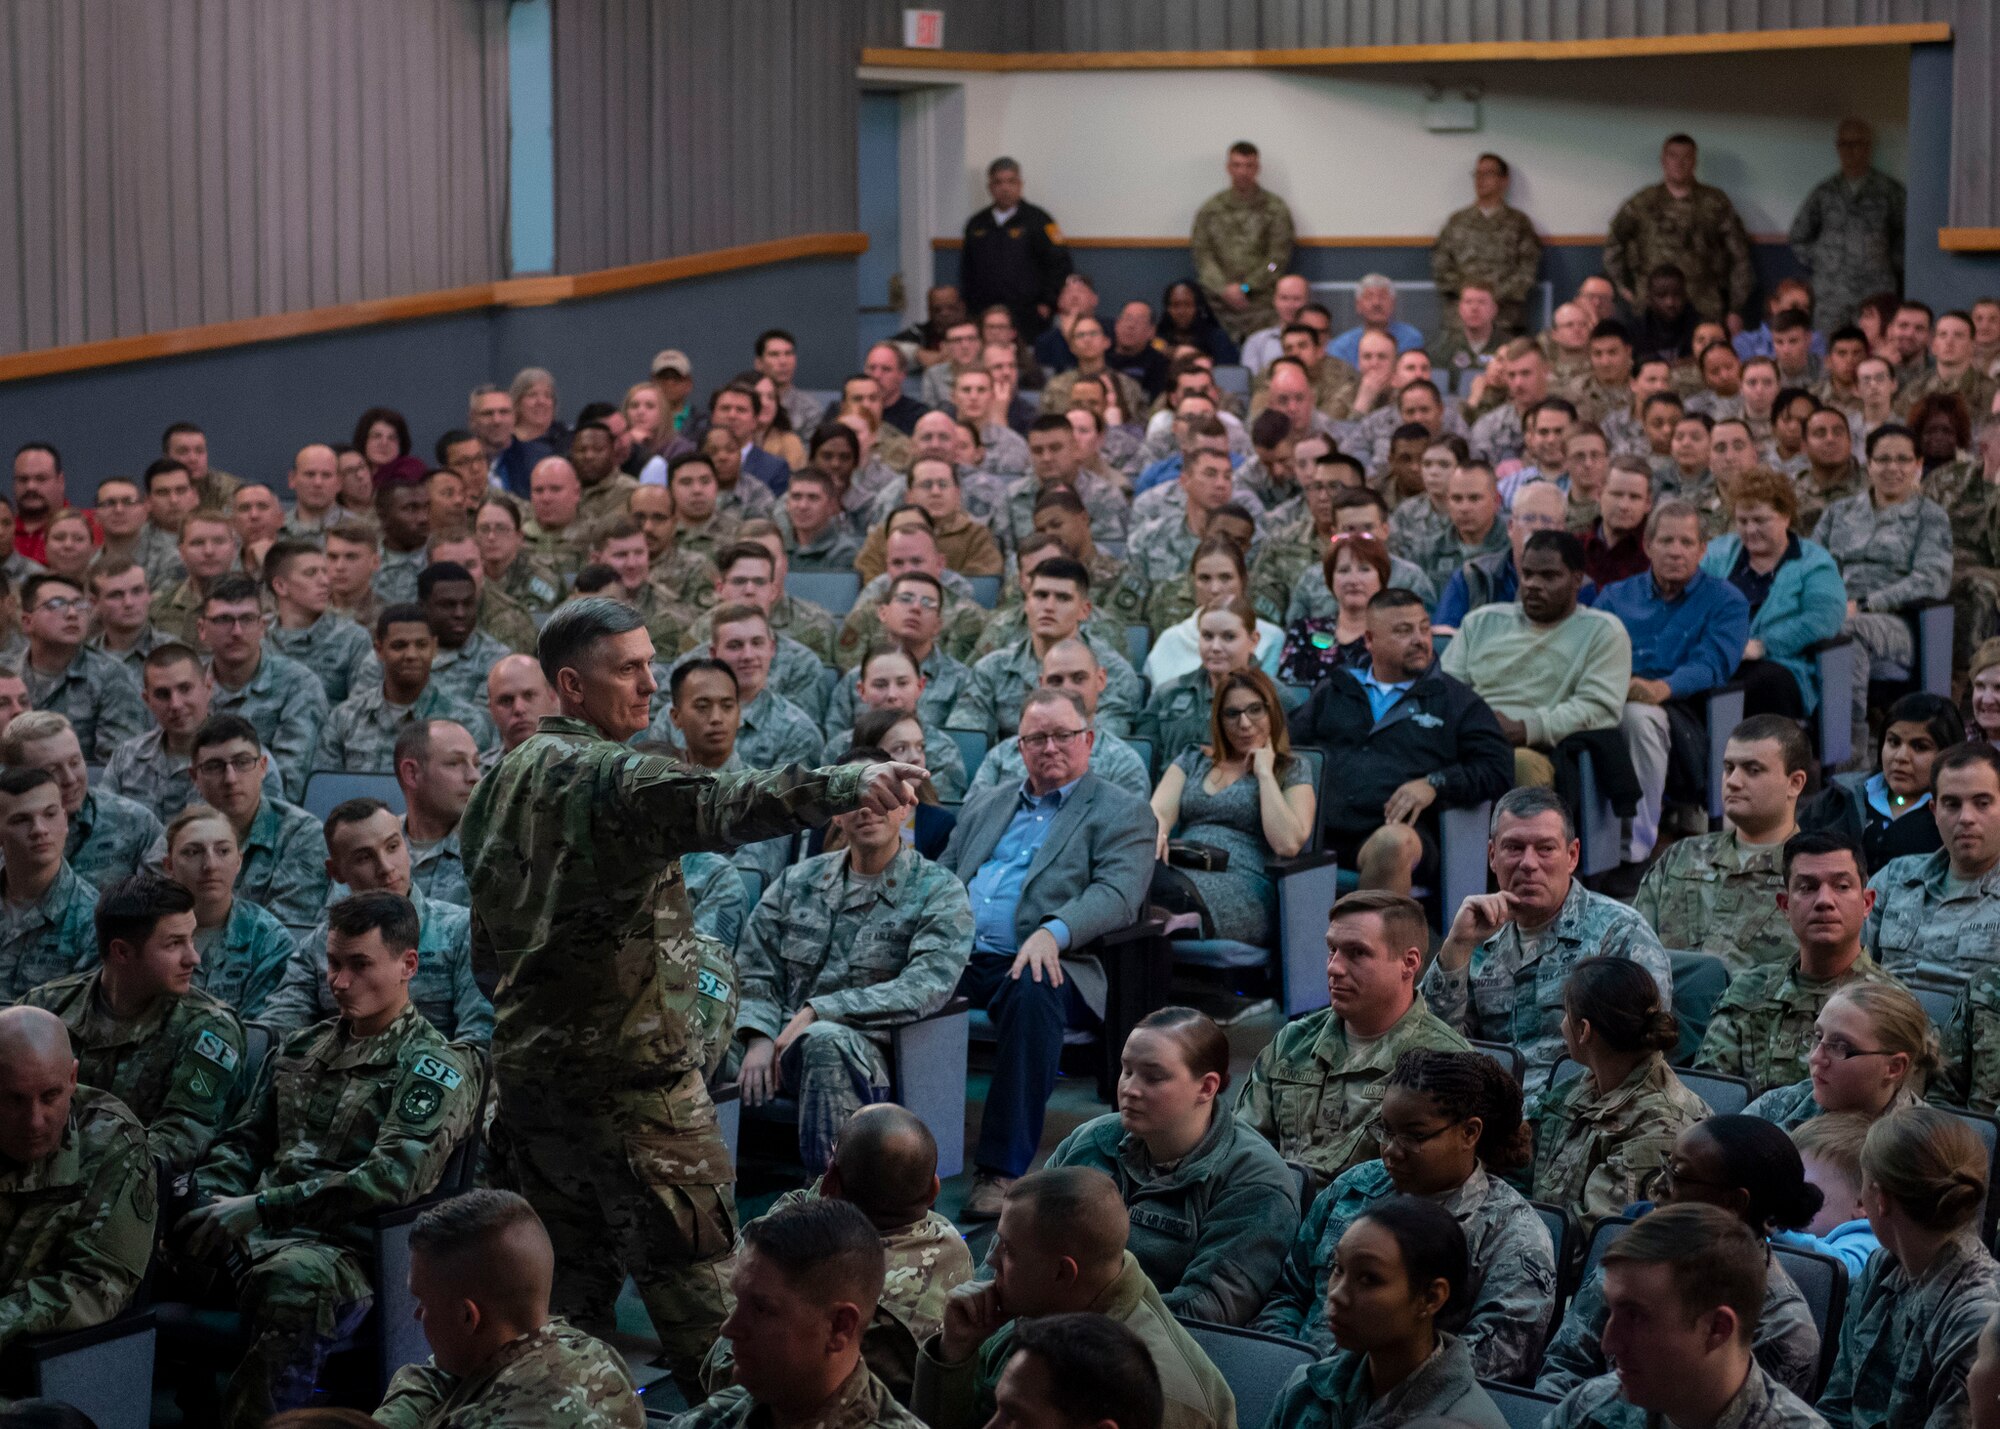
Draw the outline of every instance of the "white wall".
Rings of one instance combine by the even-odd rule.
[[[948,234],[984,200],[983,165],[1003,152],[1023,162],[1029,193],[1075,237],[1140,237],[1185,234],[1201,200],[1224,184],[1223,151],[1235,138],[1251,138],[1263,151],[1266,184],[1289,200],[1302,236],[1395,236],[1433,233],[1452,209],[1470,201],[1470,168],[1480,150],[1501,152],[1514,168],[1513,200],[1550,235],[1601,235],[1617,205],[1633,190],[1658,178],[1657,149],[1665,134],[1685,128],[1702,144],[1701,177],[1729,191],[1753,234],[1782,233],[1805,192],[1834,168],[1834,122],[1850,112],[1872,120],[1878,132],[1877,163],[1902,174],[1908,87],[1907,49],[1871,49],[1633,60],[1344,68],[1311,73],[1260,70],[968,73],[947,80],[963,89],[965,150]],[[1425,84],[1484,85],[1481,130],[1435,135],[1424,129]]]

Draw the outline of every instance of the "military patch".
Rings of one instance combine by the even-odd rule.
[[[446,1090],[455,1090],[463,1081],[462,1074],[435,1056],[428,1054],[419,1058],[412,1069],[414,1075],[433,1081]]]
[[[206,1099],[215,1094],[216,1087],[206,1071],[197,1070],[191,1079],[189,1085],[191,1094],[198,1098]]]
[[[730,998],[731,990],[729,983],[717,974],[707,969],[703,969],[698,972],[696,980],[698,993],[715,1001],[727,1002]]]
[[[226,1072],[235,1072],[240,1060],[238,1052],[212,1030],[205,1029],[199,1033],[193,1049],[194,1054],[206,1059]]]
[[[399,1115],[407,1120],[422,1122],[437,1114],[442,1102],[442,1094],[436,1086],[414,1083],[405,1092],[399,1104]]]

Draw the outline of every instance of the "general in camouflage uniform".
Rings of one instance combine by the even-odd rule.
[[[1962,981],[1992,966],[1995,948],[2000,948],[2000,867],[1990,870],[1969,887],[1959,887],[1952,876],[1949,851],[1942,849],[1928,855],[1908,855],[1890,860],[1868,882],[1877,899],[1863,928],[1862,941],[1885,971],[1905,978],[1922,971]]]
[[[1647,871],[1632,903],[1667,948],[1707,951],[1722,958],[1733,976],[1796,957],[1798,940],[1776,898],[1784,889],[1781,844],[1746,846],[1735,830],[1726,830],[1676,841]]]
[[[1588,890],[1574,879],[1559,912],[1528,951],[1517,924],[1509,922],[1476,948],[1467,967],[1450,972],[1434,959],[1421,987],[1440,1020],[1479,1040],[1512,1043],[1526,1060],[1525,1089],[1533,1094],[1546,1085],[1551,1068],[1566,1049],[1561,1033],[1564,983],[1578,961],[1596,955],[1630,958],[1652,975],[1660,991],[1662,1010],[1671,1010],[1672,976],[1667,954],[1646,922],[1631,907]]]
[[[430,900],[414,884],[406,894],[419,919],[418,966],[409,986],[409,999],[440,1034],[455,1042],[485,1044],[492,1038],[493,1008],[473,977],[470,950],[470,911],[463,906]],[[285,1034],[338,1014],[327,981],[328,922],[323,916],[316,927],[299,939],[287,963],[281,984],[261,1010],[258,1020]]]
[[[603,1343],[557,1318],[502,1347],[477,1374],[461,1377],[439,1369],[434,1362],[398,1369],[372,1419],[387,1429],[644,1429],[645,1415],[635,1385],[622,1356]]]
[[[1600,1091],[1590,1071],[1561,1084],[1546,1086],[1527,1110],[1526,1118],[1534,1127],[1536,1149],[1532,1180],[1534,1199],[1575,1209],[1587,1234],[1603,1218],[1621,1213],[1628,1204],[1657,1197],[1675,1141],[1683,1130],[1712,1114],[1706,1103],[1683,1085],[1663,1057],[1655,1053],[1642,1062],[1619,1087]]]
[[[973,919],[968,896],[958,878],[910,848],[902,848],[878,875],[853,876],[847,849],[819,855],[788,868],[753,909],[736,954],[742,998],[738,1032],[775,1040],[797,1014],[810,1007],[816,1018],[788,1047],[778,1064],[784,1090],[799,1102],[798,1135],[802,1161],[811,1172],[827,1166],[842,1127],[861,1106],[890,1099],[890,1074],[884,1051],[888,1028],[928,1016],[949,1001],[972,949]]]
[[[201,958],[193,984],[231,1007],[246,1021],[262,1021],[267,1004],[281,984],[294,949],[294,936],[280,920],[256,902],[236,896],[220,924],[209,928],[196,927],[195,942]]]
[[[867,1365],[900,1403],[909,1403],[919,1347],[941,1329],[949,1291],[974,1279],[974,1268],[964,1238],[950,1220],[932,1209],[915,1221],[881,1231],[886,1267],[884,1287],[874,1316],[863,1333],[862,1354]],[[704,1384],[713,1393],[730,1385],[734,1362],[729,1340],[718,1339],[703,1365]],[[809,1201],[821,1194],[819,1182],[810,1187],[785,1193],[771,1206],[771,1214]]]
[[[101,892],[137,871],[145,855],[159,843],[163,846],[164,826],[144,804],[109,791],[87,790],[78,809],[70,815],[65,857],[77,874]]]
[[[1193,225],[1190,244],[1196,274],[1218,321],[1236,342],[1275,321],[1274,293],[1290,261],[1294,242],[1293,218],[1284,200],[1259,186],[1244,194],[1232,185],[1208,198],[1199,209]],[[1233,288],[1247,298],[1247,306],[1238,310],[1219,295]]]
[[[329,882],[325,867],[325,844],[321,822],[300,807],[265,796],[246,831],[239,837],[243,862],[234,888],[238,897],[259,904],[288,928],[309,928],[319,920],[326,905]]]
[[[1816,326],[1826,333],[1853,322],[1861,301],[1881,291],[1901,292],[1906,196],[1903,183],[1872,168],[1856,180],[1837,173],[1815,186],[1795,214],[1788,235],[1795,256],[1811,275]]]
[[[335,708],[323,724],[312,768],[353,772],[390,772],[393,767],[393,751],[397,737],[407,725],[418,721],[449,720],[464,726],[482,750],[498,745],[498,736],[482,704],[473,706],[454,699],[433,679],[411,705],[391,705],[380,681],[369,683]]]
[[[17,1002],[36,986],[95,966],[98,961],[94,916],[98,898],[97,888],[83,880],[65,861],[42,897],[25,905],[0,897],[0,1006]]]
[[[327,609],[310,624],[298,629],[285,629],[274,614],[267,618],[265,636],[266,648],[306,668],[319,679],[329,708],[348,698],[357,668],[366,662],[373,652],[369,632],[342,614]]]
[[[1716,1006],[1693,1065],[1745,1078],[1757,1094],[1807,1079],[1807,1062],[1818,1014],[1832,994],[1854,983],[1893,983],[1897,980],[1882,971],[1864,950],[1849,969],[1832,979],[1815,979],[1805,974],[1799,957],[1737,971]]]
[[[286,797],[294,801],[302,797],[307,777],[316,768],[343,768],[314,762],[314,748],[328,719],[329,707],[323,684],[308,667],[267,650],[261,654],[257,670],[243,686],[233,689],[220,681],[211,666],[211,715],[235,714],[249,721],[279,774]]]
[[[990,742],[1016,734],[1023,699],[1040,684],[1040,662],[1031,636],[981,658],[973,667],[971,683],[948,717],[945,727],[984,733]],[[1122,736],[1129,735],[1142,702],[1139,678],[1123,654],[1087,629],[1079,632],[1108,678],[1098,705],[1095,724]]]
[[[1435,1198],[1458,1222],[1466,1237],[1471,1271],[1464,1293],[1466,1312],[1445,1326],[1463,1340],[1481,1379],[1526,1383],[1535,1365],[1554,1309],[1558,1276],[1553,1243],[1537,1212],[1515,1188],[1477,1166],[1462,1185]],[[1294,1238],[1276,1289],[1249,1328],[1308,1342],[1324,1357],[1336,1349],[1326,1318],[1326,1288],[1339,1239],[1358,1216],[1398,1193],[1382,1161],[1373,1159],[1350,1168],[1316,1197]]]
[[[408,1004],[387,1027],[373,1036],[356,1037],[343,1019],[324,1022],[289,1036],[269,1055],[240,1112],[194,1174],[199,1191],[221,1198],[255,1196],[256,1222],[245,1243],[249,1265],[237,1287],[238,1305],[252,1334],[250,1348],[228,1382],[223,1423],[252,1429],[277,1410],[307,1402],[329,1347],[360,1324],[372,1301],[365,1216],[411,1203],[435,1188],[453,1150],[476,1125],[481,1089],[477,1059],[447,1040]]]
[[[1715,1421],[1735,1429],[1825,1429],[1826,1422],[1799,1392],[1792,1391],[1753,1361],[1751,1372]],[[1577,1387],[1543,1422],[1543,1429],[1647,1429],[1666,1422],[1665,1417],[1642,1410],[1624,1398],[1617,1375],[1608,1373]]]
[[[1420,993],[1397,1021],[1365,1048],[1351,1049],[1347,1030],[1330,1007],[1287,1022],[1255,1060],[1236,1101],[1236,1116],[1270,1142],[1285,1160],[1306,1167],[1321,1187],[1352,1167],[1379,1158],[1378,1123],[1386,1080],[1401,1054],[1415,1050],[1466,1051],[1466,1039],[1433,1015]]]
[[[1816,1376],[1822,1342],[1818,1327],[1801,1291],[1776,1256],[1767,1256],[1765,1296],[1752,1341],[1753,1358],[1765,1373],[1797,1395],[1810,1394]],[[1611,1369],[1600,1342],[1608,1317],[1601,1268],[1593,1268],[1578,1288],[1543,1356],[1542,1366],[1534,1386],[1538,1391],[1562,1397]]]
[[[1979,1241],[1976,1228],[1969,1226],[1945,1244],[1916,1283],[1887,1250],[1876,1251],[1849,1294],[1841,1328],[1840,1352],[1817,1406],[1830,1427],[1960,1425],[1971,1422],[1965,1375],[1972,1365],[1983,1328],[2000,1304],[2000,1267]]]
[[[1267,1429],[1345,1429],[1349,1426],[1398,1425],[1412,1420],[1439,1421],[1472,1429],[1505,1429],[1507,1421],[1477,1379],[1473,1362],[1465,1344],[1454,1335],[1438,1331],[1433,1353],[1392,1389],[1378,1395],[1373,1385],[1367,1353],[1343,1350],[1293,1371],[1283,1386],[1265,1422]]]
[[[120,743],[143,733],[152,723],[140,697],[138,683],[116,657],[79,645],[70,663],[54,675],[39,671],[29,658],[19,664],[31,708],[61,713],[69,719],[88,763],[107,764]]]
[[[57,1150],[42,1160],[21,1166],[0,1159],[0,1354],[12,1349],[27,1336],[92,1328],[116,1317],[131,1303],[150,1264],[157,1220],[157,1173],[140,1119],[109,1093],[80,1084],[71,1096],[68,1121]]]
[[[1504,203],[1490,216],[1476,204],[1457,210],[1447,220],[1432,249],[1431,266],[1440,306],[1448,315],[1447,326],[1457,328],[1456,303],[1462,288],[1470,283],[1488,287],[1500,307],[1496,327],[1511,334],[1525,331],[1525,302],[1537,279],[1542,247],[1528,216]]]
[[[218,1133],[238,1081],[245,1038],[238,1017],[222,1001],[196,988],[180,996],[164,994],[138,1018],[118,1018],[103,1004],[101,968],[55,980],[30,991],[23,1003],[51,1011],[66,1023],[79,1065],[79,1080],[116,1096],[145,1126],[149,1151],[176,1173],[191,1169]]]
[[[712,777],[669,758],[637,754],[578,718],[551,717],[478,785],[461,825],[473,901],[475,964],[496,977],[493,1058],[499,1085],[504,1166],[540,1214],[557,1251],[556,1305],[590,1325],[609,1324],[626,1270],[633,1272],[678,1379],[690,1386],[722,1320],[722,1287],[715,1267],[734,1241],[733,1173],[704,1082],[705,1047],[697,1023],[699,952],[677,855],[787,835],[856,805],[870,769],[856,764],[814,774],[791,768]]]
[[[1676,198],[1663,183],[1647,187],[1630,197],[1614,216],[1603,258],[1604,270],[1621,292],[1644,296],[1649,275],[1661,265],[1676,265],[1685,277],[1688,305],[1702,317],[1719,322],[1730,312],[1741,313],[1749,303],[1755,281],[1749,236],[1729,197],[1721,190],[1695,181],[1687,198]]]

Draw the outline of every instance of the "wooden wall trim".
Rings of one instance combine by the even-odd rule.
[[[1312,68],[1412,63],[1576,60],[1737,53],[1949,42],[1953,28],[1945,22],[1746,31],[1573,41],[1528,41],[1424,45],[1387,45],[1305,49],[1040,53],[979,53],[963,51],[863,48],[863,65],[926,71],[1092,71],[1170,69]]]
[[[1436,235],[1342,235],[1338,236],[1297,236],[1293,243],[1300,248],[1429,248],[1435,244]],[[1065,235],[1065,245],[1074,250],[1183,249],[1189,246],[1188,236],[1081,237]],[[1543,234],[1540,241],[1547,247],[1602,247],[1609,241],[1606,234]],[[1986,240],[1967,243],[1972,248],[2000,247],[2000,229],[1940,229],[1941,246],[1952,246],[1943,242],[1944,234],[1986,235]],[[932,251],[956,251],[963,247],[962,237],[948,236],[931,239]],[[1781,233],[1750,234],[1753,243],[1764,245],[1787,244],[1790,237]]]
[[[867,249],[868,237],[859,231],[809,234],[578,274],[523,277],[458,288],[252,318],[0,356],[0,383],[389,323],[410,321],[494,308],[541,306],[805,258],[858,255]]]
[[[1938,229],[1938,243],[1941,250],[1953,252],[1991,252],[2000,251],[2000,228],[1946,227]]]

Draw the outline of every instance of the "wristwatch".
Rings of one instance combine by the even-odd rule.
[[[1445,774],[1441,771],[1434,771],[1425,776],[1425,782],[1434,790],[1441,793],[1445,782]]]

